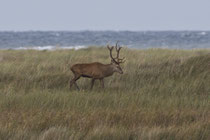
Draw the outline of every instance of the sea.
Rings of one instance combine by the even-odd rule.
[[[140,49],[158,48],[179,49],[203,49],[210,48],[210,31],[21,31],[0,31],[0,49],[25,50],[29,49],[40,50],[46,50],[69,49],[76,49],[86,48],[92,46],[100,46],[102,47],[108,44],[113,45],[118,41],[120,46],[124,46],[129,48]]]

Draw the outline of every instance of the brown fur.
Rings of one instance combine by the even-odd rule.
[[[91,90],[93,88],[94,82],[96,79],[99,79],[101,82],[102,87],[104,87],[104,83],[103,79],[106,77],[113,75],[114,72],[117,72],[122,74],[123,72],[119,64],[112,63],[110,64],[104,64],[97,62],[93,62],[95,63],[77,64],[74,65],[70,68],[73,73],[74,73],[74,77],[70,82],[70,89],[74,83],[78,90],[80,89],[76,83],[76,81],[81,77],[93,78],[92,79],[91,86]]]

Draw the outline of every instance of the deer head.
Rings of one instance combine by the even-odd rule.
[[[108,48],[110,52],[111,62],[112,67],[114,71],[119,73],[122,74],[123,74],[122,68],[121,68],[120,64],[125,62],[124,58],[119,58],[120,49],[123,48],[119,46],[117,41],[115,48],[117,53],[117,56],[114,58],[112,55],[112,51],[114,48],[114,46],[110,47],[108,44],[107,47]]]

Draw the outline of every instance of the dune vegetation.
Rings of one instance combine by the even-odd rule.
[[[126,61],[122,66],[124,75],[116,74],[105,79],[105,89],[100,88],[100,82],[96,81],[94,88],[90,92],[90,79],[84,78],[79,79],[77,82],[81,90],[77,92],[76,88],[69,90],[69,82],[73,75],[70,70],[70,66],[76,63],[84,63],[93,62],[110,63],[109,52],[105,47],[91,47],[86,49],[74,50],[41,51],[29,50],[0,50],[0,139],[4,140],[8,139],[13,140],[70,140],[84,139],[89,140],[122,140],[131,139],[159,140],[165,139],[204,140],[210,139],[210,49],[192,50],[181,50],[159,49],[138,50],[123,48],[120,55],[126,57]]]

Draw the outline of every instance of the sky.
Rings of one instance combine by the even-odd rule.
[[[160,30],[210,30],[210,0],[0,0],[0,31],[26,31],[30,30],[51,31],[64,31],[99,30],[117,30],[115,31],[124,30],[137,31]]]

